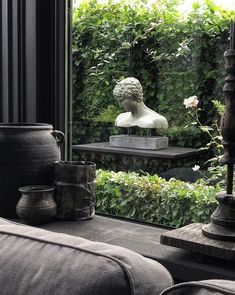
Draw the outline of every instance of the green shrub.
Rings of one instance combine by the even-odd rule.
[[[107,122],[103,122],[87,120],[81,120],[81,121],[73,123],[73,144],[91,143],[98,142],[105,142],[109,141],[109,137],[111,134],[113,135],[121,133],[121,130],[115,126],[114,127],[114,123]]]
[[[159,135],[164,135],[168,137],[171,146],[186,147],[200,148],[204,143],[205,146],[208,141],[208,137],[204,134],[202,133],[200,129],[194,126],[189,126],[188,128],[182,127],[175,126],[171,127],[166,130],[162,130]]]
[[[95,185],[97,200],[97,211],[108,214],[125,217],[168,226],[180,227],[193,222],[200,222],[205,223],[209,222],[209,218],[216,206],[215,195],[221,189],[217,186],[207,186],[203,180],[193,184],[186,183],[178,180],[172,179],[168,181],[156,175],[140,175],[134,172],[129,173],[121,172],[116,173],[110,171],[98,170]]]
[[[92,120],[92,121],[99,122],[111,122],[113,126],[114,125],[116,117],[120,114],[120,110],[115,106],[113,105],[109,105],[108,107],[102,110],[99,114],[100,115],[95,116]]]

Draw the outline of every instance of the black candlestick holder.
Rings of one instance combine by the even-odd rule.
[[[225,79],[225,84],[223,89],[226,102],[225,110],[221,119],[220,126],[223,139],[222,143],[224,147],[224,154],[220,160],[221,164],[227,165],[227,175],[226,184],[227,182],[226,192],[219,193],[216,197],[218,204],[217,208],[211,216],[211,223],[202,227],[202,231],[205,236],[216,240],[235,241],[235,196],[233,193],[233,177],[235,158],[235,61],[234,36],[235,32],[234,29],[235,25],[233,22],[231,27],[230,48],[224,54],[226,71],[228,75]]]

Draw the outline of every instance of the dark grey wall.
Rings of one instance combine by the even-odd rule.
[[[71,90],[70,85],[71,45],[71,35],[70,0],[0,0],[0,122],[40,122],[49,123],[53,125],[55,129],[59,129],[66,132],[68,141],[68,127],[67,122],[70,121],[71,106],[69,101]]]

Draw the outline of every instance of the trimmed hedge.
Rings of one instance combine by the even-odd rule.
[[[209,223],[210,216],[216,207],[216,202],[215,197],[216,193],[220,191],[220,187],[216,185],[214,186],[209,186],[202,180],[192,184],[173,179],[168,181],[156,175],[140,175],[134,172],[129,173],[123,172],[116,173],[111,171],[97,170],[97,177],[95,182],[95,186],[97,201],[97,212],[135,219],[157,224],[175,227],[180,227],[194,222]]]

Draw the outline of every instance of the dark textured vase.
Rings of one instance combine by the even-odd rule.
[[[56,209],[57,207],[53,197],[54,197],[54,192],[55,188],[50,186],[42,185],[37,185],[33,186],[27,186],[19,188],[19,190],[22,195],[16,207],[16,211],[18,216],[24,221],[29,224],[35,225],[45,223],[51,220],[56,214]]]
[[[59,161],[54,163],[55,169],[55,175],[54,177],[56,190],[55,193],[55,200],[57,204],[57,217],[61,219],[68,220],[73,220],[88,219],[92,218],[95,212],[95,201],[94,184],[94,180],[96,176],[96,164],[92,162],[88,161]]]
[[[20,194],[17,188],[24,186],[38,184],[53,184],[53,162],[60,160],[60,152],[59,145],[63,142],[64,136],[62,132],[58,131],[53,131],[53,127],[47,124],[33,123],[32,124],[26,123],[2,123],[0,126],[0,216],[7,217],[16,217],[16,205],[20,198]]]

